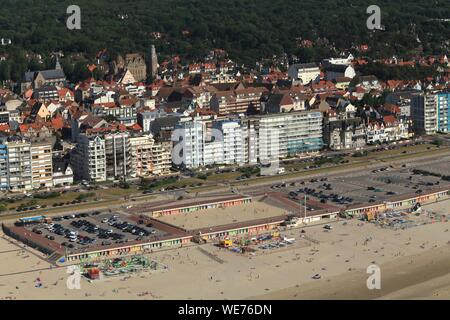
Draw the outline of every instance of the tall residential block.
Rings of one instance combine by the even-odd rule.
[[[163,175],[170,172],[171,164],[171,158],[170,149],[167,144],[161,143],[156,143],[151,135],[145,135],[130,138],[131,149],[132,169],[135,177],[145,177],[155,175]]]
[[[430,94],[428,93],[413,97],[411,101],[411,113],[413,121],[413,127],[415,132],[427,134],[435,134],[438,130],[438,100],[436,94]]]
[[[437,108],[438,110],[437,115],[438,119],[437,120],[438,125],[437,130],[439,132],[446,133],[450,132],[450,93],[448,92],[441,92],[443,93],[439,93],[436,95],[437,103]]]
[[[30,148],[31,156],[32,183],[32,189],[44,188],[48,188],[53,186],[53,182],[52,175],[53,177],[52,154],[52,145],[49,143],[33,143]]]
[[[0,138],[0,189],[12,191],[27,191],[33,189],[32,180],[31,148],[31,143],[19,137],[12,137],[6,138]]]
[[[71,154],[70,163],[73,169],[75,180],[83,180],[100,182],[102,181],[106,181],[106,163],[105,140],[98,136],[79,135],[77,146],[73,149]]]
[[[254,116],[258,122],[257,126],[259,141],[259,157],[264,154],[270,158],[275,153],[280,158],[302,154],[314,153],[322,149],[323,145],[322,126],[322,113],[318,111],[302,111],[289,113]]]
[[[105,146],[106,168],[106,173],[107,179],[121,179],[131,177],[134,175],[132,166],[130,138],[129,133],[123,132],[125,133],[116,133],[108,134],[104,136]]]
[[[242,127],[239,121],[227,120],[223,121],[219,121],[215,123],[214,127],[221,132],[222,138],[222,145],[223,155],[222,164],[237,164],[244,165],[246,160],[246,155],[245,136],[247,135],[247,131],[245,127]]]

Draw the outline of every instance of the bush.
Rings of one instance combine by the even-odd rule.
[[[443,142],[440,140],[436,139],[432,141],[431,144],[436,146],[438,147],[442,146]]]
[[[201,174],[197,175],[197,177],[198,179],[207,180],[208,177],[207,174]]]
[[[354,157],[363,157],[368,155],[368,151],[364,150],[366,151],[358,152],[352,155]]]
[[[37,194],[33,196],[34,198],[41,199],[45,199],[54,198],[60,196],[60,193],[58,192],[44,192],[46,193]]]
[[[76,199],[77,200],[82,201],[95,196],[95,193],[94,192],[90,192],[88,193],[84,193],[79,195]]]

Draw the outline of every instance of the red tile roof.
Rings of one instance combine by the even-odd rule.
[[[0,124],[0,132],[8,132],[10,131],[10,127],[9,124]]]
[[[57,116],[51,120],[51,125],[55,130],[59,130],[63,128],[64,126],[64,120],[61,115]]]
[[[396,122],[397,120],[395,116],[391,115],[388,115],[383,117],[383,121],[387,124],[390,123],[388,124],[392,124]]]

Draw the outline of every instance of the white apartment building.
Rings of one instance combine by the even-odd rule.
[[[31,149],[31,143],[18,137],[11,137],[7,139],[5,138],[0,140],[0,189],[14,191],[27,191],[33,189],[32,180]]]
[[[172,139],[175,144],[173,150],[172,160],[175,165],[182,165],[189,169],[223,163],[223,143],[221,133],[216,129],[208,129],[206,121],[194,119],[193,121],[185,121],[178,124],[175,129]]]
[[[151,130],[151,126],[153,121],[158,118],[167,116],[167,113],[162,109],[156,109],[156,110],[137,113],[137,122],[141,127],[143,132],[148,134]]]
[[[172,136],[172,141],[175,142],[173,151],[172,160],[175,165],[185,166],[187,168],[197,168],[204,165],[204,146],[205,142],[204,131],[204,123],[199,121],[194,121],[190,122],[184,122],[177,125]]]
[[[437,115],[438,117],[438,126],[437,130],[442,133],[446,133],[450,132],[450,92],[441,92],[443,93],[438,93],[436,97],[437,101],[437,105],[438,111]]]
[[[247,134],[246,128],[241,126],[241,124],[237,121],[230,120],[228,121],[220,121],[215,124],[215,128],[219,130],[222,134],[223,138],[222,146],[223,160],[223,164],[237,164],[241,165],[245,164],[246,160],[246,154],[245,137]]]
[[[106,171],[107,179],[123,178],[130,177],[134,175],[132,166],[131,151],[130,137],[129,133],[125,132],[118,133],[113,133],[105,135],[103,138],[105,142]]]
[[[8,152],[6,143],[4,141],[0,140],[0,190],[9,190],[9,181],[8,162],[8,158],[7,154]]]
[[[322,113],[319,111],[301,111],[297,112],[254,116],[257,123],[256,127],[258,132],[259,140],[259,157],[267,157],[272,160],[275,157],[283,158],[300,154],[314,153],[320,150],[323,146],[322,121]]]
[[[311,82],[318,82],[320,79],[320,70],[316,63],[305,63],[303,64],[295,64],[289,67],[288,72],[288,76],[292,79],[296,81],[300,81],[303,84],[307,84]]]
[[[244,153],[245,159],[245,163],[252,164],[257,164],[258,160],[259,148],[259,144],[258,133],[255,127],[254,121],[247,119],[243,119],[241,122],[243,130],[244,141],[245,147],[244,146],[245,155]]]
[[[49,143],[33,143],[30,148],[31,156],[32,183],[32,189],[44,188],[48,188],[53,186],[52,176],[53,174],[52,157],[52,145]]]
[[[106,181],[106,163],[105,142],[100,136],[92,136],[80,135],[78,139],[78,144],[72,151],[70,162],[74,172],[75,180],[86,180],[99,182]]]

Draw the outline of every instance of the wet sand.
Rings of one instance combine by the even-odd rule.
[[[450,299],[450,245],[444,247],[432,249],[424,253],[400,258],[380,266],[381,274],[381,290],[369,290],[366,285],[367,278],[371,275],[364,270],[359,270],[324,279],[317,280],[298,287],[293,287],[268,294],[250,298],[267,300],[280,299],[342,299],[346,300],[389,299]]]

